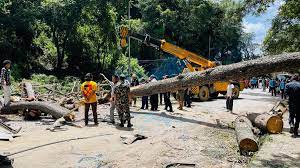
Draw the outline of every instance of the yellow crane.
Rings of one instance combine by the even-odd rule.
[[[131,38],[141,42],[148,46],[153,47],[166,53],[168,53],[184,61],[186,67],[183,71],[183,73],[190,71],[190,72],[206,70],[207,69],[212,68],[217,66],[216,62],[211,61],[201,56],[165,41],[164,39],[156,39],[151,37],[147,34],[144,35],[132,32],[128,33],[128,29],[121,27],[121,46],[124,47],[126,46],[126,40],[127,34]],[[220,94],[226,95],[228,81],[217,81],[219,82],[209,83],[202,86],[192,87],[192,93],[194,98],[198,98],[202,101],[206,101],[210,98],[216,98]],[[239,92],[244,89],[244,82],[234,82],[235,87],[234,92],[235,98],[239,98]],[[193,67],[192,62],[194,65]]]

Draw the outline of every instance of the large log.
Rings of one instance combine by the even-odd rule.
[[[255,136],[252,131],[253,128],[251,122],[247,117],[243,116],[240,116],[236,118],[235,123],[235,130],[237,141],[239,146],[240,152],[254,152],[258,150],[258,144]]]
[[[266,113],[249,113],[251,114],[247,114],[247,117],[253,124],[255,126],[262,130],[262,131],[270,133],[275,134],[281,133],[283,129],[283,122],[281,117],[277,115],[273,115]]]
[[[171,91],[175,91],[181,88],[187,88],[196,86],[200,86],[208,83],[212,83],[218,81],[238,80],[255,76],[263,75],[268,74],[273,72],[288,71],[294,70],[300,68],[300,52],[293,53],[287,53],[274,56],[267,56],[257,59],[233,64],[224,66],[220,66],[213,68],[208,69],[204,71],[182,74],[176,77],[167,79],[138,86],[131,88],[131,94],[134,96],[140,96],[151,95]]]
[[[28,109],[30,109],[39,110],[43,112],[52,115],[55,119],[60,118],[68,115],[70,111],[67,109],[62,107],[57,104],[55,104],[47,102],[43,102],[37,101],[29,102],[19,101],[21,102],[12,103],[8,106],[2,107],[0,110],[1,114],[4,114],[13,111]]]

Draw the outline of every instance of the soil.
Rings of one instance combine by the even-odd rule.
[[[299,139],[293,139],[288,132],[288,124],[285,122],[285,131],[281,134],[268,136],[258,152],[252,157],[248,157],[240,156],[237,145],[234,131],[232,123],[237,115],[254,112],[259,113],[269,111],[280,98],[271,97],[269,93],[263,92],[259,89],[246,89],[241,93],[240,98],[234,101],[234,107],[233,114],[225,110],[225,97],[220,97],[217,99],[205,102],[192,102],[192,108],[186,108],[182,111],[177,110],[178,104],[173,100],[173,108],[176,109],[174,113],[166,112],[162,104],[159,108],[159,111],[152,112],[139,109],[140,105],[139,100],[137,106],[131,108],[133,119],[132,118],[133,129],[123,128],[107,123],[109,111],[109,105],[104,105],[98,106],[99,120],[103,120],[97,127],[92,125],[92,118],[88,127],[78,128],[70,126],[63,126],[62,129],[52,132],[46,129],[54,122],[44,122],[47,121],[54,121],[50,118],[46,118],[36,121],[24,121],[22,117],[14,115],[4,116],[10,124],[23,127],[19,137],[15,138],[11,141],[0,141],[0,152],[8,154],[32,147],[66,139],[74,138],[89,137],[88,139],[81,139],[54,144],[35,149],[11,156],[14,160],[14,168],[97,168],[103,167],[124,168],[148,168],[165,167],[170,164],[175,163],[185,163],[194,164],[198,167],[271,167],[275,166],[284,167],[298,167],[300,158],[300,146]],[[124,144],[122,137],[132,138],[136,133],[148,137],[148,139],[138,140],[131,144]],[[77,114],[76,120],[76,124],[83,125],[83,109],[81,108]],[[287,115],[284,115],[284,120],[287,121]],[[179,165],[174,167],[185,167]]]

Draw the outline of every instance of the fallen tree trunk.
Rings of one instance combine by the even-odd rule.
[[[246,152],[254,152],[258,150],[258,144],[256,139],[252,131],[252,127],[253,128],[250,120],[244,116],[240,116],[236,118],[235,123],[235,131],[237,140],[239,147],[241,153]]]
[[[31,83],[29,82],[24,82],[22,83],[23,91],[24,91],[26,96],[26,100],[31,101],[33,101],[35,99],[35,95],[34,90]]]
[[[10,106],[7,106],[0,108],[1,114],[9,113],[8,112],[20,110],[29,109],[39,110],[52,116],[57,119],[58,118],[60,118],[69,114],[69,110],[60,106],[59,105],[47,102],[42,102],[38,101],[28,102],[20,101],[22,102],[11,103]]]
[[[262,130],[262,131],[270,133],[275,134],[281,133],[283,129],[283,122],[281,117],[277,115],[273,115],[266,113],[261,113],[263,114],[257,113],[250,113],[252,114],[247,114],[247,117],[253,124],[255,126]]]
[[[220,66],[213,68],[208,69],[204,71],[182,74],[176,77],[155,82],[151,82],[147,84],[137,86],[131,88],[131,94],[134,96],[143,96],[156,94],[171,91],[175,91],[181,88],[187,88],[196,86],[200,86],[209,83],[213,83],[218,81],[239,80],[245,78],[267,74],[274,72],[285,71],[289,71],[299,69],[300,65],[300,52],[296,52],[294,53],[288,53],[274,56],[270,57],[264,57],[257,59],[233,64],[224,66]]]

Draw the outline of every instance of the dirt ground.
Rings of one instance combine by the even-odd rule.
[[[147,110],[141,110],[137,107],[131,108],[133,117],[132,121],[134,125],[132,129],[122,128],[101,121],[98,127],[91,126],[82,128],[77,128],[69,126],[64,126],[62,130],[51,132],[45,129],[51,126],[46,123],[51,119],[40,121],[23,121],[21,117],[11,116],[4,116],[12,121],[8,123],[22,126],[21,136],[16,138],[11,141],[0,141],[0,152],[5,153],[12,153],[32,147],[66,139],[88,137],[88,139],[81,139],[59,143],[42,147],[12,156],[14,160],[13,168],[98,168],[102,167],[125,168],[156,168],[165,167],[170,164],[175,163],[186,163],[195,164],[195,167],[267,167],[300,167],[300,144],[299,139],[293,139],[288,132],[287,115],[284,116],[285,124],[285,128],[283,133],[278,135],[269,135],[257,153],[252,157],[243,157],[239,154],[234,132],[232,128],[232,123],[237,115],[254,112],[262,112],[269,111],[279,99],[270,96],[269,93],[265,93],[258,89],[252,90],[246,89],[234,103],[234,114],[226,112],[224,96],[207,102],[193,102],[192,108],[186,108],[182,111],[177,110],[177,103],[173,101],[174,113],[165,112],[162,105],[157,112],[151,112]],[[140,134],[149,137],[146,139],[137,141],[131,144],[124,144],[121,137],[131,137],[136,134]],[[109,105],[103,105],[98,108],[100,120],[108,120]],[[81,109],[77,116],[77,124],[83,125],[83,109]]]

